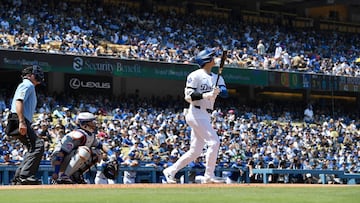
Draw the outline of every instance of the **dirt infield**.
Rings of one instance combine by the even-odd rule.
[[[116,188],[114,189],[139,188],[193,188],[208,187],[212,188],[219,187],[229,188],[242,187],[360,187],[360,185],[340,185],[318,184],[85,184],[81,185],[80,183],[76,185],[6,185],[0,186],[0,190],[19,189],[19,190],[24,189],[73,189],[71,188],[78,189],[86,188],[93,189],[102,188],[104,189],[109,188],[109,189]]]

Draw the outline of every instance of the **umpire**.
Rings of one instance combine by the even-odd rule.
[[[24,68],[21,75],[23,79],[21,83],[18,85],[13,98],[11,106],[11,114],[8,119],[7,136],[12,139],[17,139],[27,148],[27,152],[24,156],[23,160],[17,169],[13,180],[13,184],[26,185],[32,185],[42,183],[35,177],[38,170],[44,151],[44,143],[42,139],[36,135],[35,131],[32,129],[31,124],[36,108],[37,103],[37,99],[35,87],[36,86],[44,82],[44,75],[42,67],[35,65]]]

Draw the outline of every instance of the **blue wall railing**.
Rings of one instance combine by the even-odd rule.
[[[310,174],[319,176],[322,184],[327,184],[326,175],[334,175],[343,180],[348,184],[360,184],[360,173],[345,173],[344,171],[326,170],[308,170],[286,169],[280,169],[265,168],[261,169],[253,169],[253,174],[261,174],[263,184],[269,183],[269,176],[272,174],[284,175],[295,174]],[[162,168],[148,167],[120,167],[119,171],[119,175],[117,178],[116,183],[122,184],[123,172],[127,170],[137,171],[137,180],[139,181],[151,183],[157,183],[162,182],[158,179],[159,177],[159,172],[161,175]],[[11,184],[11,179],[12,179],[17,168],[17,166],[0,166],[0,185],[7,185]],[[42,180],[42,184],[50,184],[51,175],[53,171],[53,167],[49,165],[40,165],[39,170],[37,176]],[[93,183],[97,171],[102,169],[93,167],[90,171],[86,173],[86,178],[90,180],[90,183]],[[189,176],[184,174],[189,174],[190,171],[195,170],[190,168],[185,168],[178,172],[184,175],[184,183],[189,183]],[[217,176],[221,176],[224,171],[234,171],[238,169],[230,168],[223,168],[217,167],[215,172]],[[244,183],[250,183],[250,179],[248,175],[248,171],[244,169],[245,177]],[[196,169],[196,171],[203,172],[203,169]]]

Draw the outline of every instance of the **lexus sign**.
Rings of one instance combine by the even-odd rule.
[[[97,77],[91,76],[87,76],[71,75],[67,75],[66,79],[67,83],[66,88],[71,91],[79,90],[90,91],[107,91],[111,92],[112,88],[111,78],[107,77],[103,77],[95,76]]]
[[[83,88],[98,89],[109,89],[111,88],[111,84],[108,82],[102,82],[88,81],[84,81],[77,78],[71,78],[69,82],[69,84],[70,88],[75,89]]]

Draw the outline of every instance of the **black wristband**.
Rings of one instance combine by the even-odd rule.
[[[203,98],[202,94],[198,92],[194,92],[190,95],[192,100],[192,101],[199,100]]]

